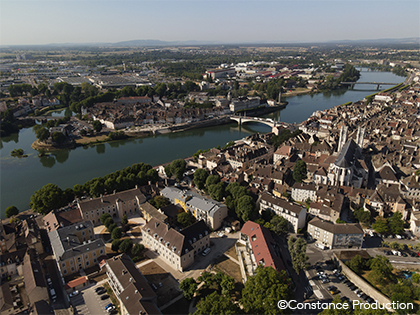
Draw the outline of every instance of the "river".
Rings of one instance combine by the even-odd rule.
[[[171,134],[160,135],[141,139],[127,140],[97,145],[85,148],[81,147],[71,150],[60,150],[46,157],[39,158],[36,150],[32,149],[31,145],[36,139],[31,128],[21,130],[18,134],[14,134],[8,137],[3,137],[0,141],[1,180],[0,193],[0,204],[1,216],[3,219],[5,209],[11,205],[16,205],[20,211],[28,209],[31,195],[43,186],[49,183],[54,183],[64,189],[107,174],[139,162],[157,165],[181,158],[190,156],[198,150],[224,145],[231,140],[236,140],[257,132],[265,133],[271,131],[268,126],[256,123],[248,124],[241,126],[233,123],[226,125],[204,128]],[[289,103],[285,109],[270,114],[265,116],[281,121],[291,123],[300,122],[308,118],[314,111],[326,109],[351,101],[357,101],[372,93],[376,86],[362,85],[356,85],[354,90],[341,90],[320,94],[294,96],[287,99]],[[362,71],[360,82],[380,82],[399,83],[405,79],[388,72],[380,72]],[[11,157],[9,152],[20,147],[29,156],[25,158]],[[384,86],[380,89],[385,89],[390,86]]]

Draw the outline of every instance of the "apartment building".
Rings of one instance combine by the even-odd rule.
[[[157,301],[157,295],[149,285],[146,279],[133,262],[129,256],[125,254],[122,254],[107,260],[105,264],[101,268],[105,268],[109,284],[120,303],[121,309],[121,315],[138,314],[142,315],[153,314],[162,314],[156,305]]]
[[[361,248],[363,242],[363,238],[364,232],[359,223],[353,224],[335,224],[331,222],[322,220],[318,218],[315,218],[308,223],[308,231],[309,235],[319,243],[332,249],[337,248],[353,248],[351,247]]]
[[[291,195],[293,200],[303,202],[307,200],[315,201],[317,200],[317,196],[316,192],[317,190],[315,185],[311,183],[308,184],[304,183],[295,183],[292,188],[292,193]]]
[[[245,245],[247,251],[251,259],[253,266],[252,270],[255,271],[258,265],[260,265],[268,267],[272,267],[278,271],[285,270],[285,267],[281,257],[277,256],[274,249],[275,243],[273,239],[269,230],[260,225],[256,223],[251,221],[247,221],[241,229],[239,238],[238,243]]]
[[[104,243],[102,239],[95,239],[94,234],[93,225],[91,221],[84,221],[66,227],[62,227],[48,233],[50,239],[52,250],[56,260],[59,269],[64,276],[76,273],[80,270],[92,267],[98,264],[101,256],[104,256],[106,252]]]
[[[299,229],[304,227],[306,222],[306,208],[301,206],[302,205],[293,204],[283,199],[278,198],[274,196],[267,192],[262,192],[259,203],[260,211],[267,210],[272,212],[286,219],[290,224],[291,229],[295,232]]]
[[[169,265],[182,272],[187,268],[194,263],[195,256],[201,253],[206,248],[210,247],[210,231],[202,219],[201,220],[186,228],[178,232],[165,223],[154,218],[153,218],[142,228],[143,234],[143,243],[145,246],[159,254],[162,259]]]
[[[83,220],[88,220],[92,221],[94,225],[99,225],[101,214],[108,213],[114,218],[121,218],[125,215],[131,215],[129,214],[139,213],[139,205],[145,202],[146,198],[136,185],[136,188],[102,196],[98,198],[87,200],[78,201],[78,206],[81,212]]]
[[[226,217],[228,213],[227,207],[223,204],[214,200],[204,197],[198,194],[194,193],[190,191],[181,190],[177,188],[173,187],[166,187],[161,191],[161,195],[170,200],[173,204],[178,204],[186,211],[191,212],[198,221],[203,220],[207,224],[213,229],[215,230],[221,227],[223,221]]]

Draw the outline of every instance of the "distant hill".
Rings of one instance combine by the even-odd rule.
[[[381,45],[390,44],[388,45],[409,44],[420,44],[420,38],[416,37],[410,38],[399,38],[378,39],[356,40],[338,40],[319,42],[312,42],[286,41],[276,40],[270,41],[238,42],[205,41],[192,40],[186,41],[164,41],[152,39],[142,40],[134,40],[111,43],[54,43],[43,45],[0,45],[3,48],[36,48],[40,49],[44,47],[67,47],[65,48],[74,47],[145,47],[168,46],[178,46],[201,45],[268,45],[315,45],[332,45],[336,44],[355,45]]]

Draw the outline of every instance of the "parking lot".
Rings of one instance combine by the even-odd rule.
[[[96,294],[95,289],[101,285],[95,285],[81,291],[77,296],[70,298],[72,304],[75,310],[75,314],[86,315],[90,314],[91,315],[109,315],[107,311],[105,310],[105,306],[111,303],[110,299],[101,300],[101,296]]]

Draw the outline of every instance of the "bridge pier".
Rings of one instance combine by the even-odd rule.
[[[377,84],[376,90],[379,90],[380,84]]]

